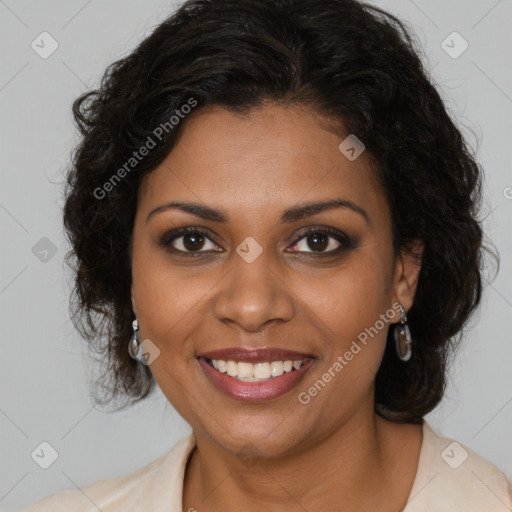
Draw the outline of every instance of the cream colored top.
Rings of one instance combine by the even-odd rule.
[[[512,508],[511,488],[504,474],[494,465],[467,447],[448,438],[438,436],[424,419],[423,424],[423,441],[416,475],[407,504],[403,512],[510,512]],[[124,477],[97,481],[79,490],[62,490],[51,495],[18,512],[115,512],[149,511],[154,512],[182,512],[182,496],[185,467],[195,444],[195,436],[191,433],[176,444],[169,452],[138,470]],[[200,502],[197,506],[200,511]]]

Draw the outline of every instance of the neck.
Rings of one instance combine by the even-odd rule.
[[[322,506],[332,509],[342,503],[344,511],[362,511],[380,503],[375,509],[382,510],[382,498],[390,499],[397,490],[397,472],[405,464],[399,455],[406,450],[413,451],[412,468],[417,462],[421,445],[417,437],[414,445],[397,431],[405,425],[394,424],[376,415],[372,408],[364,414],[355,415],[332,432],[326,432],[322,438],[304,442],[303,448],[289,455],[270,458],[243,459],[221,448],[205,435],[196,434],[197,446],[189,462],[185,476],[184,499],[185,511],[192,507],[200,511],[235,510],[239,508],[249,512],[260,511],[263,505],[267,512],[280,511],[295,504],[297,510],[315,510]],[[402,483],[402,495],[399,502],[405,505],[415,472]],[[418,432],[419,425],[408,425]]]

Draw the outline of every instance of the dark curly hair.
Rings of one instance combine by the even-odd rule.
[[[473,311],[478,307],[482,292],[483,250],[491,252],[484,244],[479,214],[482,178],[480,168],[450,116],[421,62],[418,45],[402,22],[382,10],[354,0],[188,0],[130,53],[107,68],[97,89],[82,94],[73,104],[73,114],[81,135],[68,172],[65,192],[64,227],[72,249],[65,257],[75,276],[71,305],[73,323],[104,365],[94,388],[97,405],[122,399],[122,408],[149,395],[156,384],[148,367],[132,359],[126,350],[134,317],[130,298],[132,233],[141,178],[155,169],[172,150],[183,127],[193,113],[170,130],[169,119],[182,111],[183,105],[195,103],[195,112],[208,105],[218,105],[240,114],[271,101],[283,105],[306,105],[345,128],[344,137],[351,132],[364,142],[390,206],[395,255],[418,239],[425,243],[417,291],[408,319],[415,344],[411,360],[404,364],[394,354],[391,328],[382,362],[376,377],[375,399],[377,412],[392,421],[417,423],[440,402],[445,390],[447,364]],[[116,173],[163,125],[157,146],[137,161],[132,172]]]

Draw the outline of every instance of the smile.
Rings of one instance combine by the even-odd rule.
[[[213,359],[208,361],[213,367],[221,373],[225,373],[231,377],[243,382],[264,382],[279,377],[284,374],[300,369],[305,360],[293,360],[251,363],[249,362],[238,362],[230,360]]]
[[[313,365],[315,360],[312,356],[304,359],[288,360],[262,361],[254,363],[219,359],[211,359],[199,356],[198,361],[206,375],[215,388],[231,398],[248,402],[263,402],[278,398],[291,391],[303,378],[305,374]]]

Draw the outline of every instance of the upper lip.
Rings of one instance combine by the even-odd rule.
[[[209,359],[231,360],[238,362],[249,362],[254,363],[261,362],[280,361],[293,360],[291,361],[302,360],[315,357],[310,354],[279,348],[264,347],[256,348],[231,347],[222,349],[205,352],[197,356]]]

